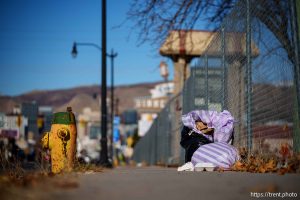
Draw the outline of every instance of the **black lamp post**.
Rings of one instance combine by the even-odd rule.
[[[104,74],[103,72],[103,65],[102,66],[102,82],[101,87],[102,85],[101,92],[101,139],[100,143],[101,147],[100,158],[100,165],[107,167],[111,167],[113,165],[108,161],[107,140],[107,108],[106,97],[107,95],[106,88],[106,69]],[[111,49],[111,54],[105,54],[105,56],[110,57],[111,61],[111,132],[111,150],[110,148],[111,154],[112,159],[113,157],[113,118],[114,104],[113,106],[114,98],[114,59],[118,54]],[[74,58],[76,58],[78,53],[77,48],[77,46],[89,46],[94,47],[100,51],[102,52],[104,48],[102,48],[96,44],[92,43],[81,43],[83,42],[78,43],[74,42],[73,44],[72,51],[71,53]],[[103,80],[105,80],[105,82],[103,82]],[[103,78],[104,75],[105,77],[105,78]],[[104,60],[106,59],[101,59]]]
[[[107,105],[106,98],[107,94],[106,87],[106,61],[103,60],[107,60],[106,59],[106,55],[102,56],[102,65],[101,70],[102,68],[101,76],[102,80],[101,87],[101,137],[100,144],[101,148],[100,155],[100,159],[99,163],[101,166],[108,167],[112,167],[112,165],[109,161],[108,159],[107,148]],[[71,54],[74,58],[78,55],[77,46],[81,45],[82,46],[91,46],[96,48],[100,51],[103,52],[103,48],[93,43],[78,43],[74,42]]]
[[[111,51],[111,54],[106,54],[111,60],[111,147],[110,152],[111,150],[111,156],[113,162],[113,139],[114,123],[114,58],[117,57],[118,54],[117,53],[113,51],[113,48]]]
[[[112,167],[112,163],[109,162],[108,158],[107,137],[107,105],[106,101],[107,95],[106,74],[106,69],[107,65],[106,60],[106,56],[109,56],[111,58],[112,68],[112,78],[113,76],[113,59],[117,56],[116,52],[115,55],[112,49],[112,54],[107,54],[106,51],[106,0],[102,0],[102,48],[97,45],[93,43],[78,43],[74,42],[73,47],[71,52],[73,57],[76,57],[78,53],[77,50],[77,45],[88,46],[92,46],[96,48],[101,51],[101,62],[102,65],[101,70],[101,79],[102,77],[101,84],[101,138],[100,143],[101,147],[100,158],[99,164],[105,167]],[[113,78],[112,80],[112,93],[113,91]],[[113,93],[111,97],[113,98]],[[112,108],[113,110],[113,106],[112,104]],[[113,100],[112,103],[113,105]]]

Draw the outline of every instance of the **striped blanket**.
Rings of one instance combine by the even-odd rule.
[[[233,117],[229,111],[225,110],[222,112],[203,110],[195,110],[183,115],[182,116],[182,121],[184,125],[185,126],[190,128],[191,129],[195,132],[202,135],[210,140],[210,141],[215,142],[224,142],[228,143],[231,139],[233,133],[234,123],[235,121]],[[213,139],[211,135],[204,134],[199,130],[198,130],[196,126],[196,121],[199,120],[207,124],[208,128],[213,128],[214,130]]]
[[[215,165],[216,167],[225,169],[229,169],[239,158],[238,152],[236,148],[229,144],[220,142],[214,142],[216,143],[212,143],[200,146],[193,154],[191,162],[192,162],[194,166],[198,163],[211,163]]]

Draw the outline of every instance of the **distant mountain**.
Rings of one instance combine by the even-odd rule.
[[[67,89],[43,91],[34,91],[17,96],[0,96],[0,112],[8,113],[12,111],[14,106],[23,102],[29,102],[36,101],[39,105],[50,106],[54,107],[54,111],[65,111],[67,106],[71,106],[76,113],[80,113],[84,107],[91,107],[92,110],[100,110],[100,86],[96,85],[91,86],[85,86]],[[283,86],[279,85],[277,86],[269,84],[254,84],[253,87],[252,101],[253,119],[260,123],[265,123],[269,121],[275,121],[279,119],[284,119],[285,121],[292,122],[293,118],[292,112],[293,108],[293,90],[292,86]],[[155,82],[153,83],[145,83],[129,85],[123,85],[115,87],[115,99],[119,97],[119,114],[125,110],[134,108],[134,98],[142,96],[150,96],[149,90],[155,87],[155,85],[162,82]],[[110,88],[108,88],[108,100],[110,97]]]
[[[13,107],[17,104],[16,100],[12,97],[8,96],[0,96],[0,112],[8,113],[12,112]]]
[[[54,110],[55,112],[64,111],[67,107],[71,106],[73,111],[77,112],[81,112],[85,107],[89,107],[92,109],[90,110],[95,110],[100,111],[100,98],[90,95],[82,93],[75,95],[71,100],[58,107],[57,106]]]
[[[100,109],[99,107],[101,88],[99,85],[93,85],[91,86],[86,86],[78,87],[67,89],[53,90],[49,90],[33,91],[17,96],[0,96],[0,112],[4,112],[7,113],[12,112],[14,106],[19,104],[23,102],[30,102],[34,101],[43,106],[52,106],[55,111],[64,111],[67,106],[72,106],[75,112],[81,112],[82,108],[88,106],[94,109]],[[119,112],[123,112],[125,110],[134,108],[134,99],[135,97],[151,95],[150,94],[149,90],[153,88],[157,84],[162,82],[154,82],[152,83],[145,83],[128,85],[124,85],[116,86],[114,90],[114,97],[119,99]],[[110,88],[107,88],[107,98],[110,99]]]

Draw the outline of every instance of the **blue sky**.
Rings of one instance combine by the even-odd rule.
[[[81,42],[91,42],[101,45],[101,0],[66,0],[62,1],[46,0],[1,0],[0,6],[0,94],[5,95],[16,95],[33,90],[54,89],[67,88],[86,85],[100,84],[101,76],[100,71],[101,55],[95,48],[78,46],[78,55],[76,59],[72,58],[70,52],[74,41]],[[130,0],[107,0],[107,51],[113,49],[118,52],[118,56],[115,60],[115,85],[159,81],[163,80],[160,76],[158,66],[162,59],[168,62],[172,78],[172,65],[170,61],[160,56],[157,48],[153,47],[146,43],[141,46],[137,46],[137,31],[133,30],[131,26],[131,22],[127,22],[120,27],[126,18],[126,14],[130,5]],[[108,76],[107,81],[110,86],[110,63],[108,59]]]

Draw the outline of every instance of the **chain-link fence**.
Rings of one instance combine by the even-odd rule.
[[[161,112],[148,133],[135,148],[134,159],[138,161],[148,161],[151,165],[159,162],[170,163],[171,158],[177,157],[178,165],[182,159],[182,153],[171,153],[179,147],[180,117],[175,116],[195,109],[224,110],[229,110],[237,121],[235,125],[235,147],[247,147],[249,151],[258,151],[265,154],[277,152],[281,145],[286,144],[295,150],[299,151],[300,138],[299,127],[299,68],[297,27],[294,1],[252,0],[241,0],[235,5],[230,14],[226,17],[218,30],[212,34],[212,39],[206,50],[197,61],[197,66],[192,69],[191,77],[186,82],[182,94],[171,100],[165,109]],[[175,99],[183,101],[182,112],[172,110]],[[149,160],[146,156],[152,156]],[[150,144],[146,147],[145,143]]]
[[[297,96],[294,72],[295,68],[295,51],[291,21],[291,6],[290,1],[280,1],[275,4],[275,1],[255,1],[248,0],[246,1],[240,1],[233,10],[230,15],[226,17],[219,30],[214,34],[213,39],[200,62],[205,63],[204,68],[210,69],[215,67],[213,63],[218,63],[218,68],[222,74],[220,78],[222,83],[217,92],[212,94],[221,99],[220,104],[222,109],[228,109],[238,121],[235,126],[236,146],[247,146],[249,151],[258,150],[264,153],[273,152],[279,149],[282,144],[286,143],[292,147],[298,134],[296,128],[299,123],[297,115],[298,110],[297,105]],[[208,102],[211,102],[212,95],[208,94]],[[207,84],[210,86],[209,79]]]
[[[180,116],[181,114],[182,96],[180,92],[179,94],[173,97],[169,100],[167,104],[154,121],[151,127],[147,133],[136,145],[134,149],[134,153],[133,158],[136,162],[145,162],[152,165],[155,164],[160,164],[164,165],[171,164],[177,164],[182,161],[180,161],[181,148],[180,150],[178,143],[179,144],[181,125]]]

